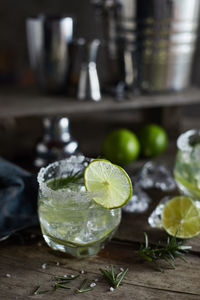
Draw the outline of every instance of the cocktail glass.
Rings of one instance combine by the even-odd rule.
[[[188,196],[192,199],[196,207],[200,209],[200,130],[192,129],[180,135],[177,140],[177,146],[178,150],[176,156],[174,168],[174,177],[176,181],[177,186],[181,194]],[[161,218],[164,207],[168,202],[170,200],[176,196],[167,196],[162,199],[159,204],[149,217],[148,221],[151,226],[161,228],[162,226]]]
[[[97,204],[93,200],[94,194],[87,192],[84,185],[83,174],[85,168],[88,164],[90,160],[82,156],[71,156],[69,159],[58,161],[46,167],[41,169],[38,175],[39,188],[38,207],[38,211],[41,228],[43,236],[47,244],[53,249],[68,253],[79,258],[95,255],[102,249],[107,241],[109,241],[115,232],[121,220],[121,209],[106,209]]]
[[[178,187],[180,192],[195,199],[200,201],[200,130],[192,129],[180,135],[177,141],[178,152],[177,152],[174,170],[174,176]]]

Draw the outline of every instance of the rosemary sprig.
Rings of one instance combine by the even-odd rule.
[[[57,279],[55,280],[67,281],[71,281],[79,277],[80,275],[79,274],[77,275],[72,277],[66,276],[58,276],[54,277]]]
[[[176,258],[179,258],[185,261],[184,257],[183,256],[193,247],[189,246],[184,246],[182,240],[177,240],[177,238],[175,237],[168,237],[167,240],[165,247],[161,245],[160,241],[153,247],[149,246],[148,237],[149,236],[145,233],[144,232],[145,239],[145,243],[140,245],[140,249],[138,251],[139,256],[146,261],[154,263],[157,269],[162,272],[164,270],[159,266],[160,265],[156,262],[161,259],[166,261],[166,263],[172,267],[174,269],[175,267],[174,262]]]
[[[65,185],[66,185],[77,182],[77,181],[83,177],[83,173],[79,171],[77,171],[77,172],[73,174],[73,171],[72,171],[65,180]]]
[[[55,283],[55,288],[58,289],[58,288],[71,289],[71,287],[64,285],[69,283],[73,280],[79,277],[80,276],[78,273],[78,275],[70,277],[68,276],[56,276],[55,279],[59,281]]]
[[[41,286],[38,286],[34,292],[33,294],[36,295],[43,294],[49,292],[49,290],[41,290]]]
[[[80,171],[78,171],[74,173],[73,172],[72,170],[65,179],[65,177],[61,178],[58,178],[54,180],[47,183],[47,184],[51,189],[55,190],[62,189],[67,187],[71,184],[75,184],[76,183],[82,178],[83,178],[83,173]]]
[[[59,288],[70,289],[72,288],[63,284],[65,283],[69,283],[67,282],[59,282],[55,284],[55,288],[58,289]]]
[[[120,272],[117,274],[115,274],[115,271],[113,265],[111,265],[111,271],[100,269],[99,269],[101,273],[102,273],[104,277],[112,286],[112,287],[116,288],[120,287],[119,286],[122,282],[125,276],[128,271],[128,269],[125,270]]]
[[[90,291],[94,288],[90,287],[87,288],[88,283],[88,279],[84,279],[82,283],[80,288],[78,289],[77,290],[78,293],[82,293]]]

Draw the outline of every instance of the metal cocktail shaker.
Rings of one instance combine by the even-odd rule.
[[[190,77],[192,64],[197,36],[200,0],[107,0],[93,0],[95,4],[102,11],[105,36],[108,48],[107,52],[111,66],[109,69],[113,71],[112,76],[119,81],[124,81],[126,86],[130,88],[138,87],[143,91],[149,92],[178,91],[188,86],[190,82]]]
[[[37,81],[42,90],[55,93],[62,92],[66,88],[67,80],[68,80],[72,61],[71,45],[73,37],[73,19],[70,17],[48,17],[40,14],[38,17],[31,17],[27,19],[26,24],[28,48],[31,66],[35,72]]]
[[[34,161],[34,167],[40,168],[45,166],[54,161],[69,157],[72,155],[76,155],[80,154],[78,147],[78,143],[72,136],[70,130],[70,122],[68,118],[64,117],[47,117],[43,119],[43,125],[44,131],[43,136],[36,146],[36,157]]]

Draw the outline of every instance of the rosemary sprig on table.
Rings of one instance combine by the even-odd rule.
[[[119,286],[122,282],[125,276],[128,271],[128,269],[122,271],[117,274],[115,274],[114,268],[112,264],[111,267],[111,271],[100,269],[99,269],[101,273],[102,273],[104,277],[112,286],[112,287],[116,288],[120,287]]]
[[[141,244],[138,253],[141,258],[149,262],[150,262],[154,263],[157,269],[162,272],[163,270],[156,261],[161,260],[166,260],[164,261],[173,268],[175,268],[174,262],[176,258],[180,258],[185,261],[184,257],[183,256],[193,247],[189,246],[184,246],[182,240],[177,240],[177,238],[175,237],[168,237],[167,240],[165,247],[161,245],[160,241],[153,247],[149,246],[148,237],[149,236],[145,233],[144,232],[145,240],[145,244]]]
[[[90,291],[94,288],[90,287],[87,287],[88,283],[88,279],[84,279],[82,283],[80,288],[78,289],[77,290],[78,293],[82,293]]]
[[[49,292],[49,290],[41,290],[41,286],[38,286],[36,290],[34,291],[34,295],[44,294],[45,293]]]
[[[55,284],[55,288],[58,289],[58,288],[71,289],[71,287],[65,285],[65,283],[69,283],[67,282],[59,282]]]
[[[54,277],[59,281],[55,283],[55,288],[58,289],[58,288],[71,289],[71,287],[64,285],[69,283],[73,280],[79,277],[79,275],[75,275],[77,276],[68,277],[70,276],[58,276]]]
[[[70,281],[74,280],[80,276],[79,273],[78,275],[74,276],[76,275],[72,275],[72,277],[66,276],[56,276],[56,278],[55,276],[56,280],[66,281]]]

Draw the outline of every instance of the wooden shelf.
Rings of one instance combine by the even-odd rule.
[[[117,111],[135,109],[158,107],[174,106],[178,106],[194,104],[200,104],[200,88],[193,87],[179,93],[174,93],[158,95],[147,95],[132,96],[128,99],[118,101],[113,98],[108,96],[104,96],[101,101],[97,102],[89,101],[79,101],[75,99],[62,96],[46,96],[32,89],[20,89],[12,87],[9,89],[1,89],[0,98],[0,118],[13,117],[53,115],[68,115],[83,114],[107,111]]]

